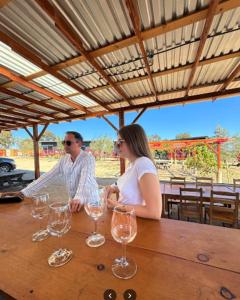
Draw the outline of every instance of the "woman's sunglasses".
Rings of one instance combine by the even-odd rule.
[[[118,147],[122,145],[125,141],[124,139],[120,139],[115,142]]]
[[[70,141],[67,140],[66,142],[65,140],[61,142],[63,143],[61,144],[65,145],[66,144],[68,146],[72,146],[70,145],[74,142]]]

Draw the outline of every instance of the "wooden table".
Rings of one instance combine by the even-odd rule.
[[[175,185],[177,184],[172,185],[168,182],[161,181],[160,183],[162,196],[163,206],[163,215],[167,217],[167,210],[166,212],[167,207],[167,203],[169,199],[180,200],[180,187],[183,187],[183,185]],[[201,187],[198,187],[203,189],[203,198],[202,196],[203,202],[209,203],[210,202],[211,190],[225,192],[240,192],[240,188],[235,189],[234,190],[233,185],[227,184],[214,184],[213,187],[209,186],[199,186]],[[185,185],[186,188],[196,188],[196,184],[191,182],[187,182]]]
[[[136,238],[127,248],[127,254],[136,260],[138,271],[135,277],[129,280],[121,280],[114,277],[111,271],[111,264],[114,258],[121,255],[121,246],[112,239],[110,229],[111,211],[107,212],[105,216],[99,223],[99,231],[105,235],[107,242],[100,248],[90,248],[86,246],[85,239],[93,228],[93,222],[83,211],[78,214],[74,214],[72,220],[72,228],[64,237],[59,240],[53,237],[39,243],[31,243],[31,234],[39,228],[38,222],[30,217],[31,205],[25,201],[19,204],[0,205],[0,289],[17,299],[42,299],[57,300],[64,299],[68,300],[83,299],[103,299],[103,294],[106,289],[114,289],[118,295],[117,299],[123,299],[123,292],[128,289],[134,289],[137,294],[137,299],[172,299],[176,300],[187,299],[224,299],[220,294],[221,288],[226,288],[238,299],[240,295],[240,230],[232,229],[165,219],[158,221],[138,219],[138,233]],[[70,262],[61,268],[50,268],[47,263],[47,258],[55,249],[59,247],[59,243],[73,250],[74,256]],[[96,266],[103,263],[106,268],[102,271],[98,271]]]

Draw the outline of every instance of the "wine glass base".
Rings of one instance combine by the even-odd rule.
[[[37,242],[42,241],[49,237],[49,234],[47,229],[43,229],[45,230],[40,230],[36,232],[32,235],[32,240],[33,242]]]
[[[90,247],[98,247],[104,244],[105,242],[105,237],[103,235],[99,234],[94,234],[90,236],[86,239],[86,244]]]
[[[50,257],[48,258],[48,262],[49,266],[54,267],[59,267],[69,262],[73,256],[73,254],[72,250],[67,249],[63,249],[61,248],[52,253]]]
[[[136,274],[137,270],[137,266],[133,259],[129,258],[128,258],[125,260],[124,261],[122,257],[115,259],[112,265],[112,271],[114,276],[121,279],[129,279],[131,278]]]

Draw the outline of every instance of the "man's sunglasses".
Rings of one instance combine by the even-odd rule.
[[[62,141],[62,144],[65,145],[66,144],[68,146],[72,146],[70,145],[75,142],[71,141],[67,141],[69,140],[65,141],[66,140]]]

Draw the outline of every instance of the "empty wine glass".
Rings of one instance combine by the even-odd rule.
[[[96,191],[91,193],[87,202],[84,206],[86,212],[94,221],[94,231],[86,240],[86,244],[90,247],[98,247],[104,244],[105,242],[105,237],[99,233],[97,233],[97,222],[99,218],[103,215],[105,207],[104,193],[104,189],[97,189]]]
[[[32,205],[32,209],[31,213],[33,217],[33,218],[38,219],[40,220],[39,225],[40,223],[40,230],[36,232],[32,235],[32,241],[34,242],[38,242],[46,239],[47,237],[48,239],[49,234],[47,229],[41,229],[41,220],[48,215],[49,209],[49,202],[48,204],[49,199],[49,195],[47,194],[39,194],[41,195],[36,195],[32,196],[32,201],[33,199]]]
[[[112,271],[115,276],[122,279],[127,279],[131,278],[136,274],[137,270],[137,266],[133,259],[126,257],[126,244],[134,240],[136,236],[137,232],[137,228],[136,217],[134,209],[128,210],[123,206],[116,206],[113,211],[111,226],[111,232],[114,239],[118,242],[122,244],[122,257],[115,259],[112,265]]]
[[[71,214],[69,206],[69,204],[65,202],[55,202],[49,206],[49,211],[48,230],[51,235],[59,238],[61,237],[69,231],[71,227]],[[65,248],[61,248],[55,251],[54,251],[48,259],[48,263],[50,266],[57,267],[61,266],[67,263],[72,258],[73,254],[72,250],[70,250]]]

